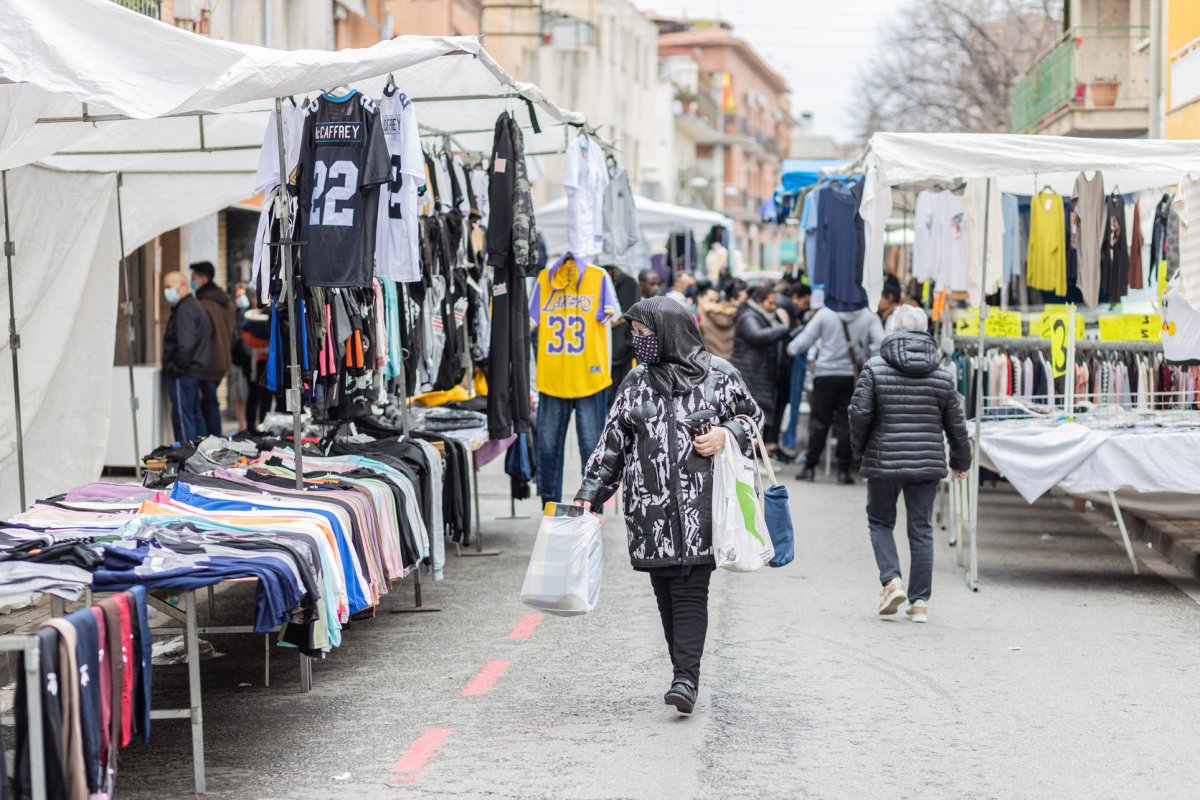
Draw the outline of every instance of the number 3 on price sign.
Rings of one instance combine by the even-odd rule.
[[[1058,378],[1067,374],[1068,343],[1068,318],[1060,316],[1054,320],[1051,337],[1051,362],[1053,377]]]

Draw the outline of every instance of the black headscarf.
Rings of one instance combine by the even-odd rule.
[[[641,323],[652,329],[659,341],[660,364],[646,365],[650,380],[657,390],[669,397],[688,393],[705,379],[711,368],[711,354],[706,351],[698,328],[690,312],[675,300],[665,297],[653,297],[636,302],[625,314],[626,319]]]

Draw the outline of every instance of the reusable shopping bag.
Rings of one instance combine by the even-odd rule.
[[[761,492],[765,522],[772,541],[774,555],[768,565],[775,568],[786,566],[794,560],[794,534],[787,487],[778,482],[766,448],[765,442],[759,429],[752,418],[740,414],[736,419],[743,422],[750,429],[754,431],[758,446],[757,453],[771,485],[764,487],[761,474],[755,468]]]
[[[546,504],[520,595],[523,603],[547,613],[562,616],[573,616],[587,613],[594,609],[597,603],[602,581],[603,555],[600,518],[578,506],[550,502]]]
[[[735,572],[755,572],[774,557],[774,553],[755,483],[756,468],[753,461],[742,454],[732,433],[723,427],[727,439],[726,447],[713,458],[712,525],[712,541],[715,560],[718,567]]]

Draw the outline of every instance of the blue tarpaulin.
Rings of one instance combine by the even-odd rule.
[[[849,162],[840,160],[826,159],[785,159],[782,164],[781,182],[784,193],[791,193],[816,183],[820,180],[820,172],[824,169],[844,168]]]

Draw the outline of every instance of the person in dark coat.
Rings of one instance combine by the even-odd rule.
[[[632,368],[634,356],[631,331],[628,323],[622,315],[612,326],[611,354],[612,370],[612,386],[619,387],[626,376]],[[639,282],[618,266],[609,266],[607,269],[612,281],[623,316],[639,299]],[[615,400],[615,392],[611,392],[610,401]]]
[[[625,314],[631,325],[638,364],[621,384],[598,444],[587,464],[575,502],[588,510],[600,508],[621,484],[630,558],[634,569],[649,573],[673,667],[673,681],[663,701],[687,715],[695,705],[708,616],[708,587],[715,564],[712,546],[712,457],[726,448],[726,429],[744,454],[751,454],[753,435],[741,415],[761,426],[763,416],[734,367],[705,351],[697,325],[687,309],[673,299],[658,297],[640,301]],[[699,418],[705,416],[712,428],[705,433]]]
[[[732,362],[742,375],[759,407],[763,410],[766,418],[763,434],[769,449],[777,445],[779,433],[774,424],[777,388],[783,355],[783,343],[789,334],[789,326],[778,318],[775,291],[771,286],[759,286],[753,290],[749,299],[737,311]]]
[[[172,409],[172,423],[177,441],[192,441],[205,435],[207,428],[201,409],[201,384],[209,369],[212,332],[211,320],[203,307],[191,292],[188,281],[181,272],[173,271],[163,275],[164,297],[172,307],[163,336],[162,366]]]
[[[960,400],[949,372],[942,367],[939,348],[927,331],[927,318],[923,309],[903,305],[894,310],[889,320],[890,335],[883,340],[879,355],[867,361],[848,410],[853,451],[862,457],[861,473],[868,483],[867,515],[870,535],[881,579],[879,614],[893,615],[906,600],[910,603],[907,612],[913,622],[926,622],[931,586],[934,547],[932,517],[938,484],[947,474],[945,439],[949,439],[950,469],[960,481],[969,469],[972,455]],[[911,554],[909,590],[904,589],[894,535],[897,498],[904,494]]]
[[[215,268],[209,261],[191,264],[190,269],[195,287],[195,296],[208,314],[212,325],[212,338],[209,356],[209,367],[201,384],[201,409],[205,422],[205,433],[216,437],[222,434],[221,413],[217,388],[230,370],[235,341],[238,337],[237,310],[232,300],[224,290],[215,283]]]

